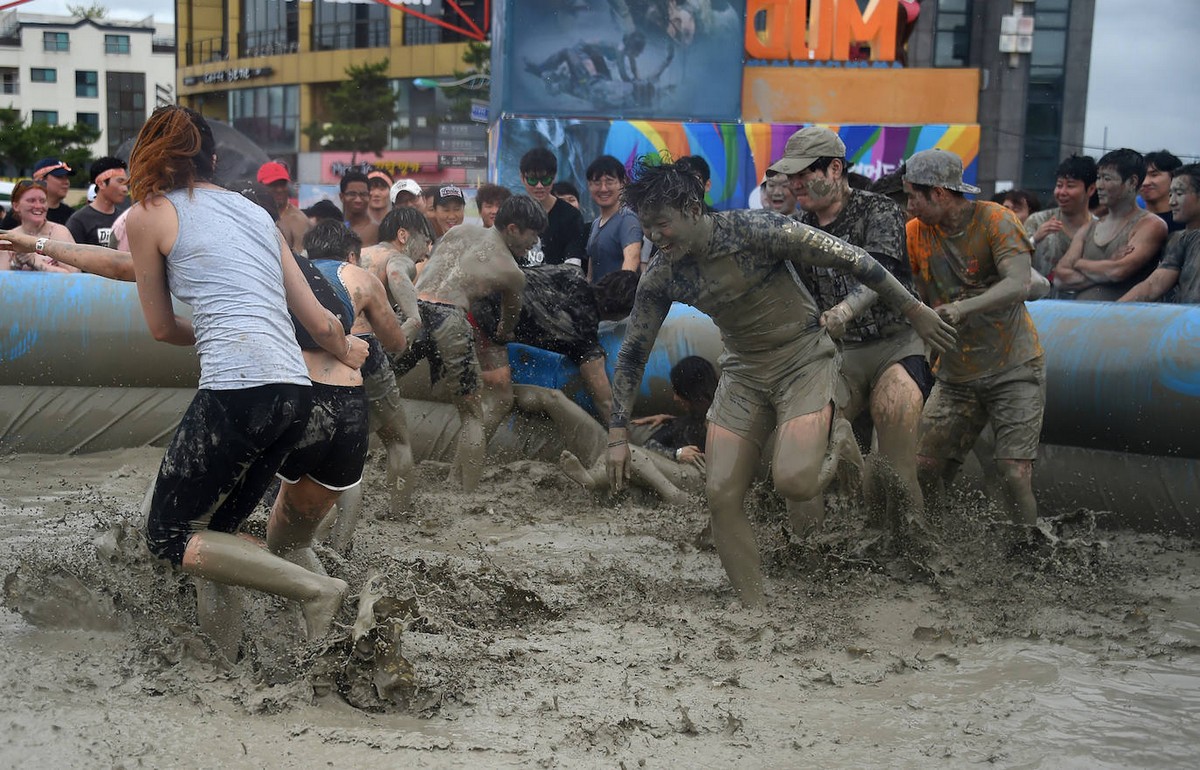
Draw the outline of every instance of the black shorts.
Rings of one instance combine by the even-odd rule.
[[[360,368],[360,372],[364,379],[369,377],[378,371],[388,363],[387,356],[382,344],[374,334],[361,334],[355,335],[367,342],[369,346],[369,351],[367,359]]]
[[[285,483],[294,484],[306,475],[315,482],[333,491],[341,491],[351,488],[361,481],[369,440],[367,399],[364,386],[337,386],[313,382],[313,407],[303,435],[281,465],[277,474]]]
[[[312,387],[292,384],[276,384],[236,390],[199,390],[184,415],[166,451],[157,478],[147,523],[147,541],[152,553],[180,565],[189,539],[194,532],[203,529],[234,534],[259,502],[283,459],[303,436],[312,406]]]
[[[444,378],[451,379],[456,395],[466,396],[477,392],[481,385],[481,371],[474,340],[474,331],[463,308],[450,304],[417,300],[422,322],[422,330],[408,350],[392,359],[396,376],[400,377],[410,371],[423,359],[429,360],[431,386]]]

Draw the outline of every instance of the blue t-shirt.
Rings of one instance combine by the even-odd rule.
[[[594,284],[608,274],[621,270],[624,262],[623,250],[627,245],[635,243],[641,244],[643,235],[641,227],[635,214],[625,207],[621,208],[601,226],[601,219],[597,218],[592,224],[587,246],[587,250],[591,266],[591,279]]]

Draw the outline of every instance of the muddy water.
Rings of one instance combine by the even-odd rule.
[[[386,575],[386,590],[418,613],[396,637],[412,678],[403,706],[375,697],[369,681],[341,673],[346,690],[316,697],[311,676],[329,657],[300,643],[298,612],[283,602],[249,596],[244,659],[234,667],[220,667],[197,635],[187,585],[141,558],[132,539],[142,494],[160,458],[151,450],[71,458],[18,456],[0,462],[0,571],[8,580],[0,631],[0,765],[276,767],[334,765],[439,767],[710,766],[779,767],[1197,767],[1200,754],[1200,557],[1190,542],[1064,526],[1059,546],[1012,562],[977,533],[984,525],[967,515],[951,527],[937,576],[920,576],[862,544],[867,538],[854,521],[836,522],[828,538],[800,549],[783,539],[781,513],[760,505],[754,518],[770,582],[770,607],[761,614],[738,609],[714,554],[691,545],[704,519],[699,509],[668,509],[641,501],[599,506],[543,463],[515,463],[488,471],[478,494],[441,492],[444,467],[425,466],[418,516],[402,521],[377,520],[385,494],[368,484],[366,516],[349,559],[319,551],[329,570],[359,586],[373,570]],[[368,478],[381,477],[380,458],[373,456]]]

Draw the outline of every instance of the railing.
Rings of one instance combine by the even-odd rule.
[[[152,39],[152,53],[170,53],[176,51],[176,41],[175,37],[155,36]]]
[[[285,28],[275,30],[264,30],[240,33],[238,37],[238,50],[241,57],[263,56],[296,53],[298,49],[298,41],[294,33],[290,33]]]
[[[187,43],[185,47],[185,65],[202,64],[217,61],[224,61],[228,59],[228,51],[225,37],[216,37]]]
[[[314,24],[312,28],[312,47],[314,51],[325,50],[341,50],[363,48],[385,47],[389,45],[389,24],[387,19],[368,19],[342,22],[327,22],[320,25]]]

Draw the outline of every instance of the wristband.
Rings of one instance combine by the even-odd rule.
[[[46,237],[41,237],[36,240],[34,248],[34,252],[39,255],[45,256],[44,250],[50,239]]]
[[[617,441],[608,442],[608,447],[612,448],[629,444],[627,440],[619,440]]]
[[[680,462],[683,449],[680,448],[676,450],[675,449],[674,458],[677,462]]]

